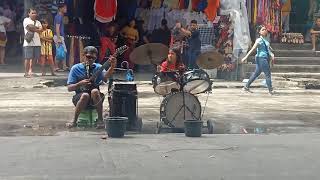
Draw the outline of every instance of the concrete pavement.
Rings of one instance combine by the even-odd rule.
[[[150,74],[144,75],[137,75],[139,98],[139,115],[143,120],[144,125],[142,133],[138,134],[130,132],[122,139],[101,139],[105,134],[104,130],[80,129],[65,130],[64,124],[72,118],[73,112],[73,106],[71,102],[72,93],[67,92],[65,85],[66,73],[61,73],[56,77],[47,76],[28,79],[23,78],[20,71],[0,72],[0,180],[36,180],[40,179],[75,180],[88,179],[92,180],[109,179],[129,180],[142,179],[182,179],[253,180],[285,180],[318,179],[320,129],[320,115],[319,111],[320,91],[297,88],[280,88],[276,86],[277,96],[269,96],[266,89],[258,81],[253,89],[254,93],[245,93],[241,91],[242,82],[214,82],[215,87],[209,97],[203,120],[214,120],[214,135],[205,134],[200,138],[187,138],[182,134],[154,134],[156,125],[159,120],[159,110],[163,97],[156,95],[150,83]],[[198,96],[202,106],[206,103],[207,93]],[[40,84],[45,80],[52,80],[51,88]],[[101,90],[106,93],[106,86],[102,86]]]
[[[115,179],[128,180],[145,179],[164,180],[162,179],[174,180],[178,179],[185,180],[197,179],[202,180],[214,179],[221,180],[287,180],[318,179],[320,163],[319,159],[320,141],[320,134],[252,135],[205,135],[200,138],[187,138],[182,134],[140,135],[128,135],[122,139],[100,139],[100,134],[85,132],[62,132],[59,136],[47,137],[0,137],[1,148],[0,160],[0,179],[7,180],[19,180],[23,179],[34,180],[40,179],[65,180],[98,180]]]

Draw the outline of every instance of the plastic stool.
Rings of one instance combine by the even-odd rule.
[[[96,124],[98,116],[96,109],[87,109],[83,111],[82,111],[79,116],[77,124],[78,127],[96,127]]]

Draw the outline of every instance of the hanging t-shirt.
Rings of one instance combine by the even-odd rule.
[[[220,0],[206,0],[208,1],[208,5],[206,9],[205,8],[205,12],[209,21],[213,21],[215,18],[217,14],[217,12],[219,8],[220,4]]]
[[[179,0],[164,0],[163,3],[163,5],[169,8],[174,9],[179,9]]]
[[[197,11],[198,7],[199,4],[201,0],[192,0],[192,10]]]
[[[185,0],[179,0],[179,9],[186,9],[188,6],[185,5]]]
[[[152,4],[151,7],[154,8],[160,8],[162,3],[162,0],[152,0]]]
[[[291,8],[291,0],[287,0],[283,5],[281,11],[282,12],[282,16],[286,16],[290,14]]]
[[[117,0],[95,0],[94,11],[95,9],[95,18],[99,21],[103,23],[111,22],[115,17],[117,12]]]

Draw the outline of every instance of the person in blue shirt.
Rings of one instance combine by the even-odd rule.
[[[95,47],[91,46],[84,47],[84,62],[74,65],[71,69],[69,74],[67,83],[68,91],[75,91],[76,94],[73,97],[72,101],[75,106],[75,110],[74,117],[72,121],[67,123],[66,126],[69,128],[74,127],[80,114],[80,112],[90,107],[97,109],[98,119],[97,126],[102,125],[103,119],[103,106],[102,106],[104,98],[102,93],[100,93],[99,86],[103,81],[107,81],[113,73],[116,66],[116,58],[111,56],[109,59],[110,65],[108,70],[103,70],[97,74],[96,78],[93,82],[88,79],[99,70],[102,65],[97,63],[94,63],[97,58],[98,51]]]
[[[265,75],[267,87],[268,87],[269,93],[271,95],[275,94],[274,93],[272,86],[271,76],[270,65],[270,60],[273,64],[274,60],[274,55],[271,51],[272,49],[269,42],[266,39],[268,32],[265,26],[261,25],[257,29],[260,35],[260,36],[255,42],[255,43],[251,49],[247,54],[241,61],[242,63],[247,61],[248,58],[252,52],[256,49],[257,49],[257,53],[255,57],[256,64],[256,68],[254,73],[253,73],[249,79],[249,80],[243,88],[243,90],[247,92],[251,92],[249,88],[252,83],[261,73],[263,71]]]
[[[59,4],[58,5],[58,12],[55,17],[54,20],[54,25],[53,32],[54,30],[54,35],[53,39],[56,47],[57,48],[60,46],[62,46],[66,54],[67,52],[67,50],[65,42],[65,36],[64,25],[64,21],[63,23],[64,16],[67,12],[67,6],[65,3],[61,3]],[[56,63],[56,71],[63,71],[65,67],[67,69],[68,69],[66,66],[66,59],[60,59],[56,57],[55,59]],[[61,68],[61,69],[59,68],[60,66]]]

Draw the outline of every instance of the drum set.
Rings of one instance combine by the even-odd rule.
[[[163,97],[160,107],[160,120],[157,124],[157,133],[159,133],[163,130],[169,130],[172,132],[183,132],[184,128],[184,122],[187,120],[193,120],[202,121],[202,119],[209,95],[212,91],[212,82],[208,74],[202,69],[214,69],[220,66],[224,61],[223,55],[215,51],[210,51],[200,55],[196,62],[201,69],[196,69],[183,72],[182,71],[158,72],[153,77],[152,82],[155,93]],[[161,64],[163,60],[167,57],[169,50],[166,46],[158,43],[150,43],[136,48],[130,55],[130,59],[136,64],[145,65],[152,64],[156,66]],[[209,94],[202,112],[201,104],[197,96],[203,93]],[[207,125],[202,127],[208,128],[208,133],[213,133],[213,124],[211,120],[207,120]]]

